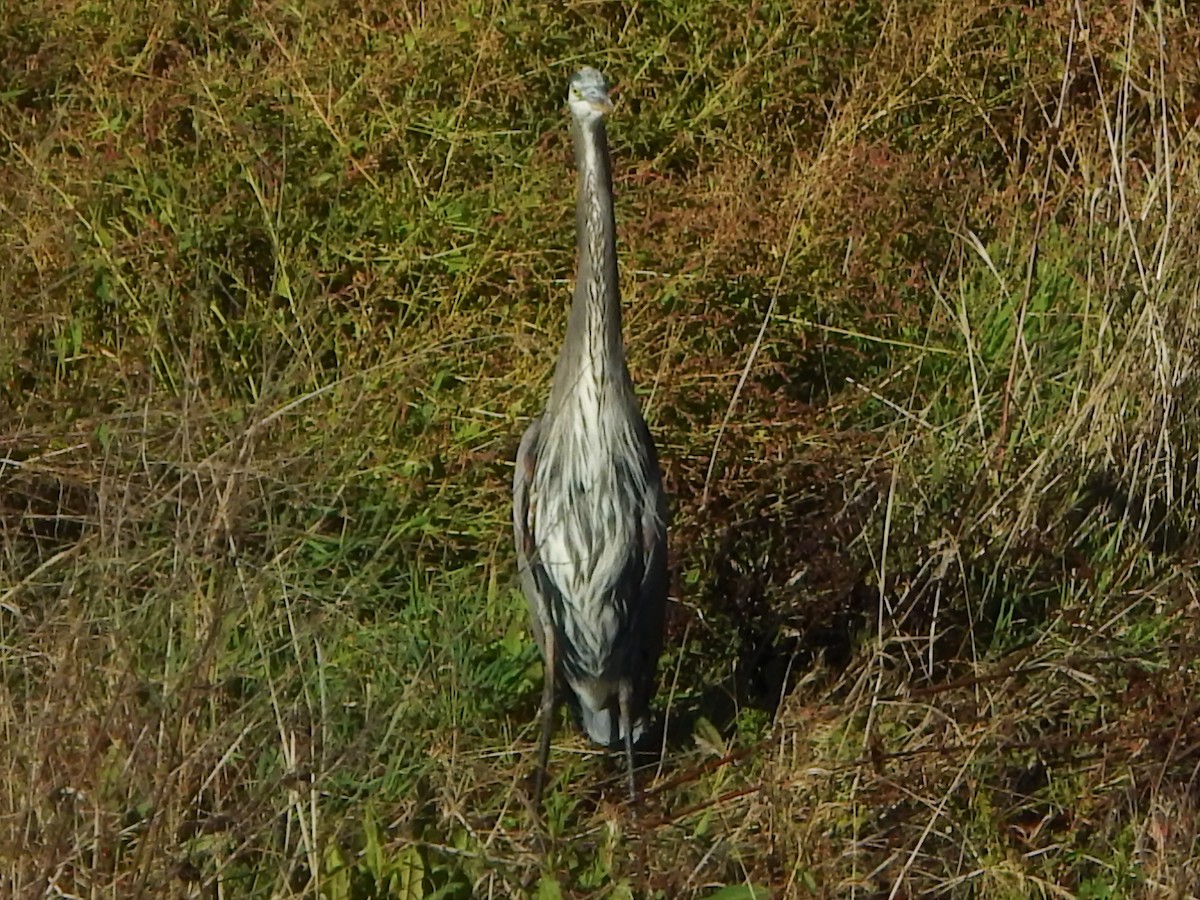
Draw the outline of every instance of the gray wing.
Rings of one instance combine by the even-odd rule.
[[[550,619],[548,600],[543,594],[534,568],[537,564],[534,531],[534,518],[536,514],[536,501],[530,497],[530,489],[538,457],[542,419],[534,420],[524,433],[517,452],[513,488],[514,497],[513,518],[514,533],[521,584],[531,612],[531,625],[540,650],[545,653],[545,631]]]
[[[629,572],[637,589],[631,610],[631,627],[635,638],[636,656],[632,659],[636,714],[643,714],[654,694],[657,663],[663,644],[666,604],[669,585],[667,543],[668,512],[666,498],[661,481],[661,472],[651,438],[646,428],[644,441],[650,457],[648,461],[649,473],[641,510],[641,557],[634,563],[641,571]]]

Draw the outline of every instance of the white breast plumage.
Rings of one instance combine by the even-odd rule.
[[[555,447],[575,448],[554,456],[542,456],[534,483],[539,508],[534,532],[540,560],[568,604],[578,608],[594,610],[598,615],[589,618],[606,625],[603,632],[617,627],[611,615],[596,610],[596,605],[606,603],[632,543],[639,539],[635,531],[635,521],[619,513],[618,501],[628,494],[630,478],[616,449],[621,437],[619,428],[605,427],[603,412],[608,399],[589,373],[583,376],[576,395],[582,410],[591,410],[590,415],[563,415],[555,424],[564,428],[551,443]],[[554,470],[557,490],[538,490]]]

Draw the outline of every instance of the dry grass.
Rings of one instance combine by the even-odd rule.
[[[56,3],[7,12],[0,34],[0,409],[0,892],[10,896],[583,897],[1189,897],[1199,893],[1196,539],[1200,305],[1200,32],[1182,7],[1055,2],[1039,8],[915,3],[839,5],[582,4],[547,10],[475,4],[266,3],[200,7]],[[613,765],[560,728],[544,847],[524,806],[540,668],[516,590],[507,521],[509,462],[525,418],[540,409],[569,294],[573,217],[562,85],[582,61],[602,66],[620,87],[613,129],[629,355],[662,451],[675,508],[670,649],[663,663],[664,752],[640,809],[625,808]]]

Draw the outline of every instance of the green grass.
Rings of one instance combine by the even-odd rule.
[[[0,48],[0,893],[13,896],[426,897],[1189,897],[1196,889],[1197,426],[1200,253],[1197,27],[1175,6],[890,4],[402,5],[361,2],[30,6],[4,12]],[[659,702],[666,753],[640,776],[650,794],[636,810],[625,805],[619,767],[560,722],[542,837],[526,805],[542,673],[516,582],[509,521],[511,460],[525,422],[540,411],[564,325],[573,267],[573,178],[562,98],[570,72],[597,64],[619,88],[612,126],[628,354],[673,496],[672,599]]]

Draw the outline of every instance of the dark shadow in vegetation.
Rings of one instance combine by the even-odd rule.
[[[685,526],[673,539],[677,546],[704,546],[702,553],[682,563],[703,573],[699,594],[689,590],[702,614],[702,631],[692,630],[689,641],[707,644],[698,664],[704,669],[680,676],[709,684],[699,693],[672,705],[667,744],[677,745],[689,740],[699,716],[708,720],[723,734],[731,733],[739,710],[756,709],[772,715],[800,677],[822,661],[832,670],[841,670],[852,656],[855,639],[876,605],[877,592],[866,585],[862,564],[849,549],[862,530],[876,494],[874,483],[848,484],[856,479],[831,454],[755,467],[755,487],[740,479],[711,499],[706,509],[688,520],[706,524]],[[681,642],[688,627],[681,609],[669,621],[669,641]]]
[[[981,656],[1007,653],[1037,638],[1064,600],[1076,594],[1081,583],[1094,589],[1095,573],[1112,566],[1112,529],[1124,528],[1151,553],[1184,561],[1194,558],[1196,547],[1192,503],[1170,501],[1144,487],[1131,488],[1119,474],[1107,469],[1090,475],[1074,495],[1069,487],[1043,493],[1034,526],[1004,540],[962,524],[939,540],[921,539],[922,559],[891,577],[884,593],[889,643],[896,659],[907,658],[914,669],[910,679],[932,684],[971,675]],[[973,490],[939,502],[945,509],[977,509],[987,505]],[[1174,475],[1177,498],[1190,496],[1192,477],[1182,462]],[[1063,485],[1076,483],[1065,477]]]
[[[17,569],[9,574],[16,580],[22,576],[26,564],[35,567],[62,550],[77,543],[83,536],[89,522],[94,519],[99,501],[94,490],[80,478],[74,477],[67,470],[44,470],[23,465],[22,454],[9,450],[6,462],[0,466],[0,531],[3,535],[10,563],[17,561]]]
[[[1071,512],[1070,518],[1080,528],[1088,517],[1098,517],[1111,524],[1128,523],[1143,539],[1150,550],[1157,555],[1177,555],[1195,549],[1194,537],[1196,533],[1192,516],[1188,515],[1181,503],[1171,503],[1159,493],[1152,493],[1146,485],[1131,485],[1119,472],[1109,469],[1094,473],[1087,481],[1082,497]],[[1179,494],[1185,497],[1190,491],[1181,487]],[[1185,472],[1179,472],[1183,478],[1189,478]],[[1188,481],[1176,481],[1182,486]]]
[[[898,665],[907,660],[910,686],[929,686],[970,675],[981,657],[990,652],[1006,652],[1034,638],[1056,608],[1063,593],[1063,581],[1077,571],[1071,554],[1052,554],[1047,548],[1029,546],[1006,553],[990,549],[964,550],[950,559],[930,559],[920,570],[901,573],[890,579],[884,599],[887,632],[883,649]]]
[[[672,701],[667,744],[679,747],[690,739],[698,717],[706,718],[723,734],[732,733],[739,710],[756,709],[773,715],[799,679],[822,662],[836,672],[851,662],[856,640],[864,628],[874,630],[883,603],[883,651],[898,666],[907,666],[911,686],[931,686],[971,675],[983,655],[1009,652],[1036,637],[1074,584],[1092,578],[1089,541],[1077,524],[1064,521],[1001,546],[986,535],[962,528],[954,537],[949,515],[941,524],[941,541],[927,534],[892,544],[891,557],[899,564],[882,590],[868,582],[866,566],[852,547],[878,524],[881,479],[834,463],[831,457],[754,465],[752,479],[738,478],[735,490],[724,490],[672,536],[676,547],[705,548],[680,562],[682,568],[700,572],[700,592],[676,587],[675,595],[693,597],[702,619],[691,623],[689,643],[704,646],[695,662],[685,661],[679,682],[686,687],[707,685]],[[685,610],[674,606],[668,642],[681,643],[689,629]],[[963,496],[940,505],[947,510],[979,504],[979,497]],[[1047,496],[1047,521],[1063,499]],[[671,671],[662,673],[664,695],[670,688]],[[1176,541],[1183,529],[1170,531]]]

